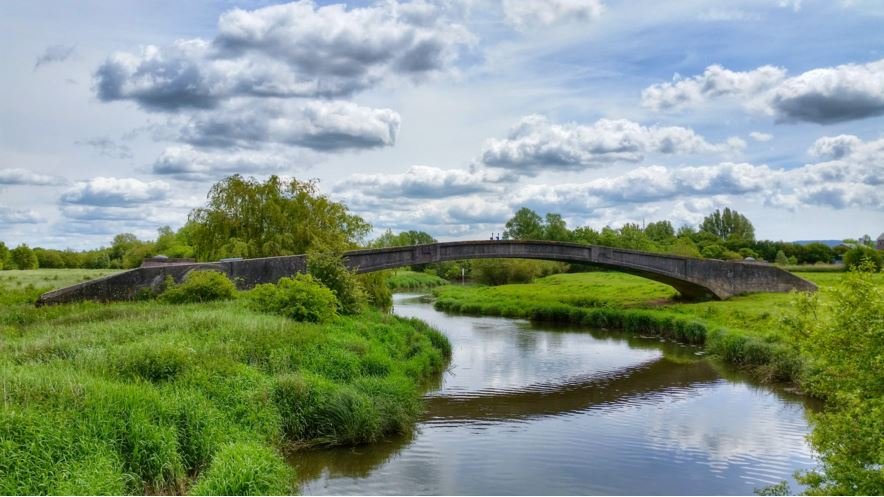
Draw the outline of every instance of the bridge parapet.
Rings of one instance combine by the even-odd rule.
[[[690,297],[708,296],[721,299],[744,293],[761,292],[816,291],[815,285],[775,266],[761,264],[698,259],[609,247],[559,242],[535,241],[489,241],[449,242],[391,248],[354,250],[343,254],[347,266],[361,273],[426,263],[485,258],[528,258],[587,264],[629,273],[671,285],[684,295]],[[181,264],[143,267],[46,293],[40,297],[38,304],[61,303],[82,300],[112,301],[134,299],[141,289],[157,288],[168,275],[180,282],[190,271],[213,270],[224,272],[243,290],[261,283],[275,282],[283,277],[307,271],[307,255],[296,255],[209,263]]]

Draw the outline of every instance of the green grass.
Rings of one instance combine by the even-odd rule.
[[[784,319],[791,312],[793,295],[780,293],[761,293],[734,297],[726,301],[684,302],[678,300],[676,291],[668,286],[638,277],[616,272],[589,272],[549,276],[528,284],[491,287],[473,286],[451,286],[435,289],[437,309],[471,314],[492,315],[579,324],[595,327],[661,335],[685,342],[705,345],[706,349],[729,363],[742,367],[765,381],[796,381],[802,370],[786,331]],[[844,277],[844,273],[798,273],[821,287],[834,286]],[[875,275],[876,282],[884,287],[884,273]]]
[[[409,290],[414,290],[432,288],[447,285],[448,281],[433,274],[403,270],[399,270],[392,273],[387,279],[387,284],[390,289],[398,291]]]
[[[111,304],[84,303],[36,308],[13,297],[26,291],[5,289],[0,312],[0,494],[138,494],[151,493],[284,494],[296,490],[296,479],[285,464],[283,454],[306,446],[368,443],[412,428],[420,409],[419,382],[443,371],[451,350],[444,336],[421,322],[370,312],[319,325],[251,311],[242,300],[197,304],[170,305],[155,301]]]
[[[18,270],[0,271],[0,288],[18,289],[30,286],[39,288],[56,289],[95,279],[119,272],[119,270],[109,269],[39,269],[35,270]]]

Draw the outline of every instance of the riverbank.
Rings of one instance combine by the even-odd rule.
[[[451,350],[446,338],[422,322],[369,311],[320,326],[253,312],[239,301],[174,306],[157,302],[105,304],[85,303],[35,308],[30,302],[40,290],[8,280],[15,272],[5,272],[0,287],[0,388],[4,399],[0,414],[0,494],[133,494],[177,493],[222,494],[286,494],[297,490],[297,479],[283,457],[307,446],[371,443],[388,435],[410,431],[420,411],[419,383],[443,370]]]
[[[407,270],[397,270],[392,272],[387,279],[387,285],[392,291],[399,292],[422,290],[426,290],[450,284],[447,280],[432,274]]]
[[[687,343],[703,345],[706,351],[766,382],[798,382],[802,366],[790,340],[783,320],[791,310],[794,296],[780,293],[754,294],[734,297],[726,301],[680,302],[676,291],[670,286],[618,272],[589,272],[582,273],[553,275],[528,284],[506,285],[493,287],[452,285],[434,290],[437,309],[470,314],[525,318],[540,322],[557,322],[583,325],[591,327],[657,335]],[[844,277],[844,273],[797,273],[800,277],[810,280],[822,288],[833,287]],[[884,273],[875,276],[875,283],[884,287]]]

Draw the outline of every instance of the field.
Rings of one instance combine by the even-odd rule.
[[[370,311],[322,325],[300,323],[250,310],[240,299],[214,303],[178,305],[149,302],[104,304],[84,303],[36,308],[30,303],[42,291],[106,274],[76,270],[0,272],[0,390],[4,399],[0,413],[0,494],[286,494],[297,490],[297,478],[283,456],[297,457],[297,449],[313,445],[351,445],[375,441],[386,435],[410,430],[420,409],[419,382],[444,370],[450,351],[446,338],[422,323]]]
[[[107,269],[40,269],[32,270],[0,271],[0,288],[11,289],[21,289],[29,286],[46,289],[55,289],[98,278],[119,272],[119,270]]]
[[[677,292],[669,286],[638,277],[616,272],[588,272],[584,273],[553,275],[528,284],[491,287],[475,286],[447,286],[435,290],[437,308],[456,312],[526,318],[541,321],[556,321],[660,335],[691,343],[705,344],[708,351],[766,381],[794,381],[801,368],[791,347],[784,319],[792,312],[793,295],[780,293],[763,293],[738,296],[725,301],[682,302],[677,299]],[[815,283],[822,289],[834,286],[844,277],[844,273],[816,272],[796,274]],[[884,274],[877,274],[874,279],[877,285],[884,287]]]

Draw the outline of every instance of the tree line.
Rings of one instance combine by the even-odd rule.
[[[335,253],[361,247],[385,247],[432,243],[435,239],[424,231],[407,231],[396,234],[389,230],[374,240],[366,240],[372,226],[345,206],[319,193],[317,183],[273,176],[265,181],[234,175],[214,184],[208,193],[206,205],[191,212],[185,225],[176,231],[167,226],[160,228],[155,240],[143,240],[130,233],[117,234],[107,247],[82,251],[33,248],[23,244],[10,248],[0,240],[0,269],[73,268],[104,269],[124,269],[138,267],[145,258],[157,255],[206,261],[232,257],[251,258],[300,254],[312,252]],[[846,240],[846,244],[834,248],[822,243],[800,244],[780,241],[756,240],[754,226],[745,216],[729,208],[710,213],[697,227],[685,225],[676,229],[669,220],[659,220],[643,226],[630,222],[618,228],[606,227],[599,230],[584,226],[571,229],[560,214],[548,213],[543,216],[523,206],[505,224],[504,239],[565,241],[714,259],[737,260],[749,258],[780,264],[804,264],[831,263],[852,249],[880,263],[880,254],[860,241]],[[465,264],[422,266],[415,269],[432,269],[441,276],[455,279]],[[552,269],[545,267],[536,271],[547,272]],[[474,261],[474,265],[493,264]]]

